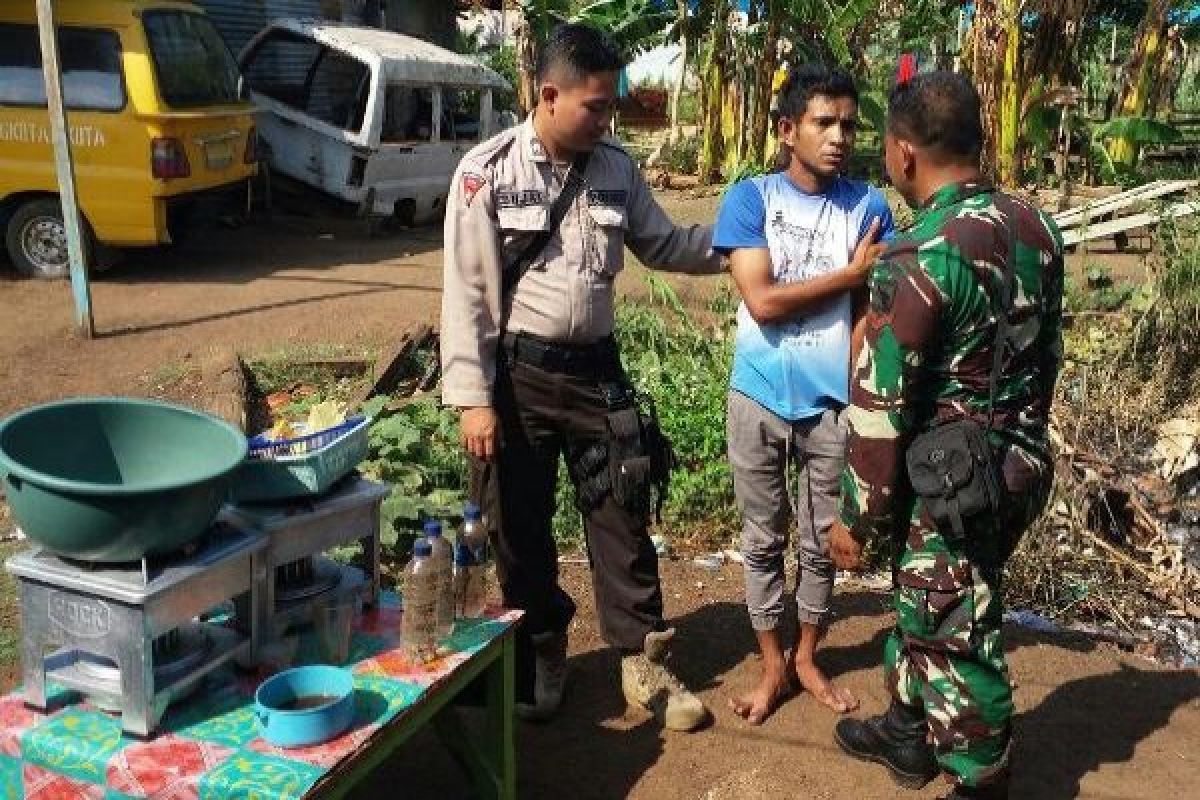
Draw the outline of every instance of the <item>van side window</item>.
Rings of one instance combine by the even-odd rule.
[[[113,31],[75,28],[59,28],[58,35],[65,105],[72,110],[117,111],[125,107],[126,99],[121,68],[119,39]],[[0,105],[25,106],[46,106],[46,98],[39,39],[36,27],[31,25],[0,24]]]
[[[250,89],[341,129],[356,132],[361,129],[365,113],[370,74],[366,65],[349,56],[330,49],[311,39],[286,32],[277,32],[266,36],[244,60],[243,69],[246,82]]]
[[[456,89],[458,90],[443,90],[443,111],[442,138],[458,140],[478,140],[480,136],[480,116],[482,91],[476,90]]]
[[[431,140],[433,131],[433,89],[403,85],[388,85],[386,93],[385,115],[381,137],[382,142],[415,142]],[[443,138],[448,134],[444,130]]]

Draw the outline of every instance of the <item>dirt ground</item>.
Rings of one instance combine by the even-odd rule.
[[[81,394],[159,395],[162,384],[216,346],[229,345],[249,355],[308,343],[373,348],[385,345],[411,323],[437,321],[441,279],[440,231],[433,229],[369,238],[356,222],[292,217],[235,229],[211,226],[176,247],[130,254],[125,263],[97,276],[92,286],[97,338],[80,342],[71,332],[71,298],[67,284],[20,281],[0,271],[0,416],[34,402]],[[793,699],[761,729],[749,728],[726,709],[726,698],[753,679],[752,635],[741,604],[741,577],[734,566],[714,574],[683,561],[663,564],[668,613],[679,627],[676,668],[717,713],[712,726],[692,736],[663,732],[645,717],[625,714],[617,679],[618,659],[598,638],[585,567],[566,566],[564,579],[581,607],[572,640],[573,681],[565,714],[545,726],[522,726],[518,743],[522,798],[848,798],[935,797],[939,786],[914,794],[895,789],[883,772],[845,759],[831,744],[834,716],[804,696]],[[1014,630],[1009,638],[1019,715],[1016,798],[1177,798],[1194,796],[1200,777],[1200,673],[1161,670],[1132,656],[1084,641],[1052,639]],[[842,591],[836,603],[840,615],[825,644],[826,665],[862,698],[865,712],[877,712],[885,703],[878,666],[888,617],[886,595]],[[405,797],[469,797],[469,788],[434,738],[422,738],[409,747],[353,796],[366,800],[403,789]],[[711,222],[717,200],[672,193],[663,202],[679,220]],[[1101,260],[1119,277],[1140,278],[1140,255],[1114,256],[1103,248],[1071,259],[1074,267]],[[671,279],[686,303],[701,299],[724,279]],[[635,267],[621,277],[624,291],[644,292]],[[0,627],[10,629],[15,622],[12,609],[0,609]],[[12,672],[4,671],[0,684],[11,686]]]
[[[667,614],[679,631],[673,662],[679,675],[700,693],[716,716],[709,727],[692,735],[663,731],[648,714],[626,711],[619,686],[617,655],[598,638],[587,567],[565,565],[564,582],[581,609],[571,633],[571,676],[563,715],[546,725],[521,724],[518,733],[519,795],[523,798],[639,798],[645,800],[756,800],[760,798],[935,798],[947,788],[939,779],[919,793],[896,788],[884,770],[844,758],[831,739],[837,716],[804,694],[793,698],[760,728],[750,727],[727,708],[727,699],[752,682],[757,671],[752,633],[743,607],[740,568],[730,563],[715,573],[684,560],[662,563]],[[1191,797],[1200,781],[1200,675],[1195,671],[1167,671],[1110,647],[1079,639],[1051,638],[1008,627],[1006,634],[1017,709],[1013,800],[1058,800],[1072,798],[1144,800]],[[834,601],[837,618],[822,646],[825,667],[860,697],[864,713],[879,713],[887,704],[879,663],[891,617],[887,594],[839,589]],[[422,735],[351,797],[360,800],[377,797],[378,786],[404,787],[407,797],[470,798],[470,787],[433,736]]]

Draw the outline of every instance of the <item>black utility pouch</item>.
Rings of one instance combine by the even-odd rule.
[[[908,475],[913,488],[938,526],[944,530],[949,529],[959,538],[964,537],[971,521],[987,516],[998,517],[1003,505],[1004,486],[983,426],[970,419],[963,419],[941,425],[917,436],[909,446],[906,456]]]
[[[650,458],[646,455],[643,445],[641,419],[635,404],[625,408],[608,412],[607,419],[610,434],[609,455],[610,478],[614,500],[639,522],[648,519],[651,507]]]

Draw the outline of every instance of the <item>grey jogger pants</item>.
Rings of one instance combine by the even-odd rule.
[[[840,476],[844,462],[845,432],[843,415],[834,409],[797,421],[786,421],[739,392],[731,391],[728,398],[727,430],[728,454],[734,478],[735,495],[743,518],[742,543],[748,611],[754,630],[775,630],[784,614],[785,550],[788,545],[790,521],[795,519],[798,567],[796,581],[797,620],[818,625],[827,614],[835,570],[827,551],[829,532],[836,515]]]

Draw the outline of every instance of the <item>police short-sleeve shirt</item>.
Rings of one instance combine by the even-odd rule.
[[[862,182],[839,178],[822,194],[803,192],[783,172],[746,179],[730,187],[722,203],[714,231],[714,249],[727,253],[740,248],[768,248],[774,281],[781,283],[804,281],[846,266],[874,218],[881,218],[881,239],[890,239],[895,232],[891,212],[882,193]],[[817,312],[800,313],[777,323],[758,324],[742,302],[737,313],[737,330],[730,388],[747,396],[780,417],[792,421],[808,418],[848,402],[849,362],[852,302],[848,293]]]

